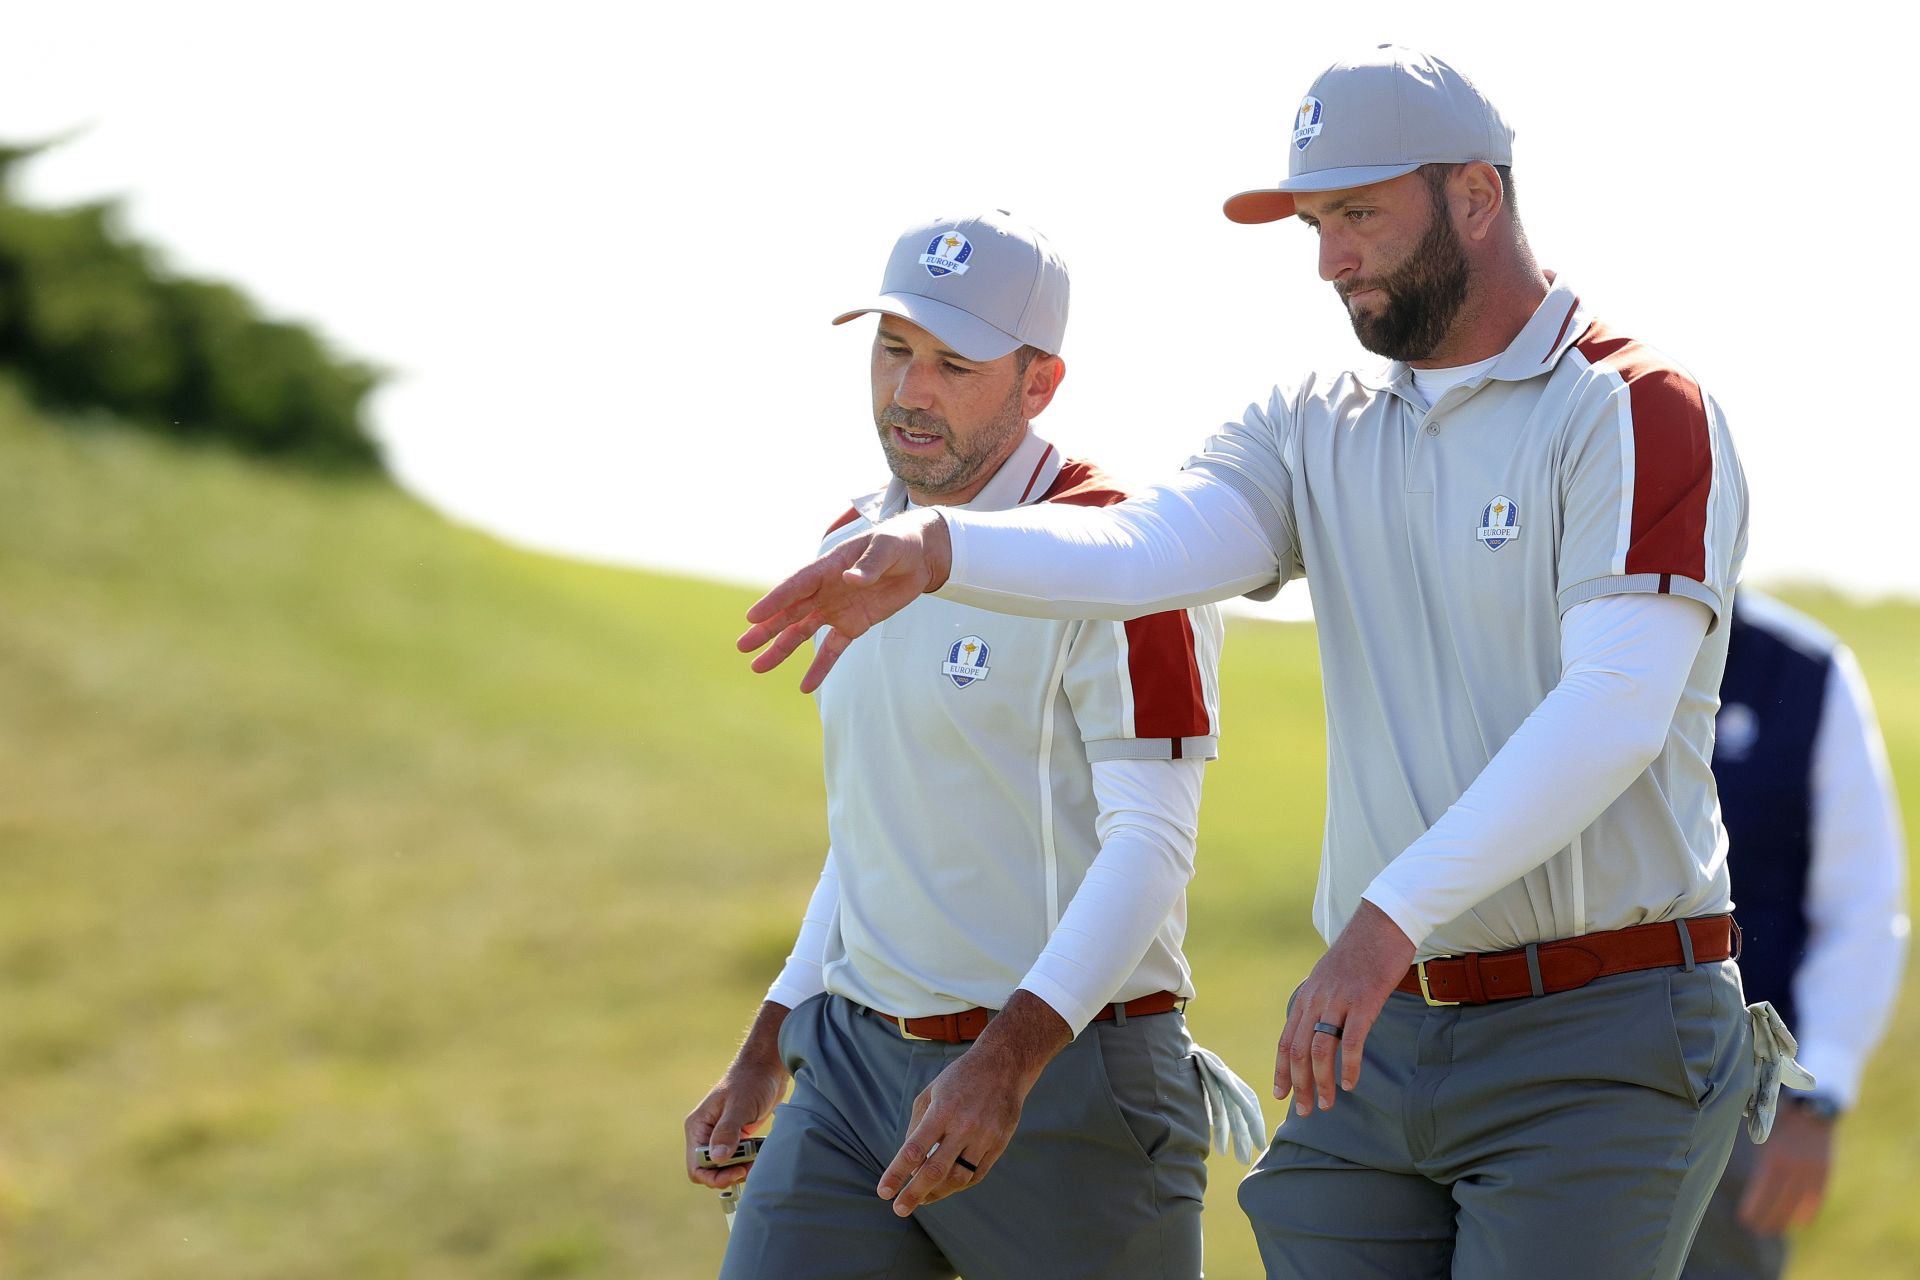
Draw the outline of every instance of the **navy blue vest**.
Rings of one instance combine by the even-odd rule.
[[[1771,1000],[1790,1027],[1795,1024],[1791,980],[1804,956],[1808,930],[1804,907],[1811,856],[1810,842],[1812,752],[1832,663],[1831,651],[1815,647],[1805,637],[1782,635],[1735,607],[1713,761],[1730,848],[1730,874],[1735,916],[1744,934],[1744,948],[1739,961],[1748,1001]]]

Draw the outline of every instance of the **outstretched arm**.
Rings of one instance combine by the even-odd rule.
[[[995,513],[950,512],[951,571],[940,595],[959,602],[1025,616],[1119,620],[1222,601],[1295,575],[1289,538],[1274,520],[1263,526],[1248,498],[1235,485],[1207,472],[1186,472],[1121,504],[1100,508],[1048,504]]]
[[[1272,533],[1234,484],[1193,471],[1118,505],[1099,508],[1043,503],[1001,513],[930,509],[907,513],[839,544],[766,594],[746,614],[752,625],[736,642],[742,653],[765,648],[751,663],[755,672],[769,672],[825,627],[801,690],[815,690],[849,643],[926,592],[999,611],[1037,617],[1122,619],[1230,598],[1292,575],[1292,550],[1275,548]]]
[[[801,681],[802,693],[816,690],[847,645],[872,627],[946,581],[952,556],[947,527],[937,509],[922,509],[902,515],[840,543],[780,583],[747,610],[750,626],[735,644],[745,654],[766,647],[750,664],[761,675],[776,668],[821,628],[832,628],[818,643],[814,660]]]

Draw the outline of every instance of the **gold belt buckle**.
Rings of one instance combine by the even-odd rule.
[[[911,1041],[927,1041],[932,1038],[920,1036],[910,1032],[907,1027],[907,1018],[902,1015],[895,1015],[894,1019],[896,1022],[902,1038]]]
[[[1432,996],[1426,966],[1429,961],[1421,961],[1415,966],[1419,985],[1422,996],[1427,1005],[1437,1007],[1457,1006],[1463,1002],[1438,999]],[[1431,959],[1444,959],[1453,957],[1434,957]]]

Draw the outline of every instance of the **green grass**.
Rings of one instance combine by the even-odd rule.
[[[0,1276],[186,1279],[672,1277],[712,1274],[725,1235],[716,1203],[680,1175],[680,1118],[715,1076],[786,948],[824,847],[817,726],[792,672],[757,680],[730,648],[748,592],[531,556],[451,525],[385,485],[297,477],[107,429],[50,428],[0,386]],[[1225,755],[1210,775],[1190,947],[1201,986],[1194,1029],[1258,1084],[1268,1075],[1281,1001],[1321,948],[1308,923],[1322,811],[1324,733],[1310,628],[1237,625],[1228,644]],[[1910,993],[1845,1140],[1838,1188],[1796,1275],[1905,1276],[1920,1245],[1903,1193],[1920,1151],[1920,1107],[1904,1088],[1920,1045],[1920,997]],[[1853,639],[1873,682],[1898,771],[1920,768],[1920,608],[1797,597]],[[1229,1164],[1215,1164],[1209,1275],[1257,1275]]]

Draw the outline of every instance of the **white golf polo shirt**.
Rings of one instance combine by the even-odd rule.
[[[1375,376],[1311,377],[1221,429],[1177,481],[1052,533],[1063,553],[1053,558],[1036,522],[952,514],[953,571],[943,593],[994,607],[1124,614],[1120,604],[1163,608],[1307,577],[1319,634],[1328,716],[1328,811],[1315,923],[1332,940],[1370,888],[1405,905],[1432,891],[1410,861],[1393,866],[1443,816],[1562,678],[1561,617],[1580,603],[1626,593],[1675,593],[1705,604],[1716,624],[1699,648],[1659,755],[1566,846],[1511,881],[1485,884],[1486,898],[1416,937],[1421,955],[1483,951],[1729,909],[1729,878],[1709,758],[1727,637],[1716,625],[1729,606],[1746,542],[1746,488],[1718,406],[1672,361],[1592,320],[1559,282],[1497,361],[1425,405],[1404,363]],[[1181,590],[1163,561],[1120,563],[1141,545],[1181,547],[1191,558]],[[1113,564],[1092,565],[1086,548],[1113,548]],[[1065,576],[1074,589],[1045,598]]]
[[[1194,994],[1182,946],[1185,924],[1184,888],[1120,987],[1095,994],[1077,990],[1071,954],[1054,981],[1030,974],[1102,848],[1093,767],[1099,761],[1204,761],[1216,755],[1220,618],[1213,606],[1155,614],[1128,622],[1024,619],[925,596],[851,644],[817,695],[822,720],[833,896],[816,893],[808,927],[823,926],[824,989],[888,1014],[919,1016],[1003,1005],[1023,980],[1077,1029],[1100,1005],[1163,991]],[[1086,463],[1064,461],[1049,443],[1031,433],[966,510],[998,510],[1036,502],[1105,506],[1125,498],[1112,481]],[[906,488],[898,480],[861,500],[827,534],[823,550],[906,508]],[[770,998],[789,1004],[808,993],[807,928]],[[1186,827],[1188,857],[1198,800],[1197,779],[1175,825]]]

